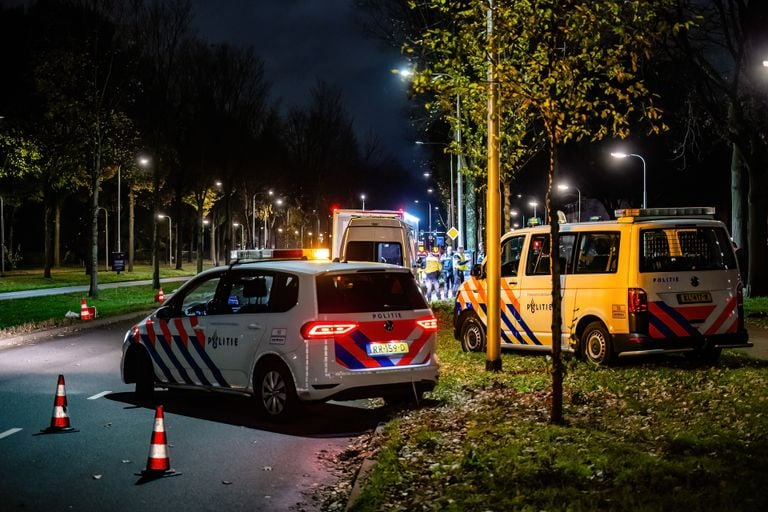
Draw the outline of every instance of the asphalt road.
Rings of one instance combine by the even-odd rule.
[[[209,393],[158,391],[154,402],[136,401],[131,388],[120,381],[119,366],[122,336],[132,322],[125,321],[45,341],[4,349],[0,358],[0,508],[4,511],[100,511],[247,510],[251,511],[318,510],[306,493],[319,485],[333,485],[334,479],[322,462],[325,455],[340,452],[355,434],[375,427],[384,417],[383,409],[367,409],[362,402],[317,405],[307,408],[301,420],[286,426],[271,425],[254,416],[249,398]],[[154,422],[155,404],[164,404],[170,463],[181,475],[141,484],[137,473],[145,469]],[[63,434],[39,434],[51,421],[58,374],[65,375],[69,419],[78,432]]]

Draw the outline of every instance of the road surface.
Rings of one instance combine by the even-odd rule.
[[[315,487],[335,483],[322,460],[325,455],[341,452],[355,434],[372,428],[385,419],[383,409],[368,409],[365,402],[315,405],[308,408],[300,421],[286,426],[273,425],[256,418],[249,398],[210,393],[158,391],[154,402],[136,401],[131,388],[120,381],[119,367],[122,336],[131,324],[126,321],[44,341],[1,350],[0,364],[0,508],[4,511],[158,511],[189,510],[310,511],[318,509],[307,494]],[[141,484],[137,474],[146,467],[156,405],[162,402],[170,463],[182,475]],[[69,419],[76,433],[42,435],[40,430],[50,425],[58,374],[65,375]]]

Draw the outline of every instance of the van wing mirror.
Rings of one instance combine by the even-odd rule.
[[[481,264],[474,264],[470,271],[470,275],[473,277],[479,278],[481,279],[486,277],[485,273],[484,268]]]

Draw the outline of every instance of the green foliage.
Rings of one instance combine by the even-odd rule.
[[[14,130],[9,133],[4,133],[0,132],[0,179],[12,179],[33,178],[41,173],[40,165],[41,155],[39,147],[33,140]]]

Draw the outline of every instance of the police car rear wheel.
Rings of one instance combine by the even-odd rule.
[[[486,342],[484,329],[479,320],[475,316],[470,316],[463,322],[461,333],[461,344],[463,352],[479,352],[485,350],[485,346]]]
[[[295,389],[290,373],[283,365],[276,363],[268,363],[257,370],[255,381],[255,396],[257,403],[257,407],[261,415],[272,420],[285,420],[290,418],[296,410],[298,400]]]
[[[583,353],[586,360],[594,364],[603,365],[609,363],[612,357],[612,351],[609,333],[601,322],[593,322],[587,326],[582,335],[581,340]]]

